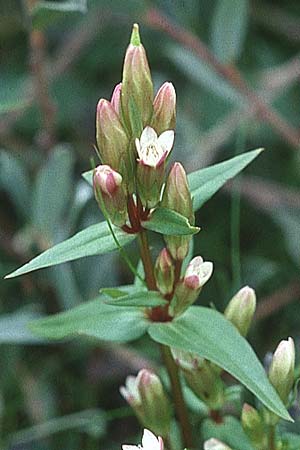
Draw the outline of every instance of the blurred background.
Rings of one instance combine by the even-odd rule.
[[[300,246],[300,51],[300,1],[206,0],[66,0],[62,1],[0,0],[0,278],[0,445],[2,449],[51,450],[57,448],[85,450],[120,448],[120,442],[133,442],[140,428],[119,394],[118,388],[129,374],[135,374],[141,367],[157,365],[159,361],[157,350],[146,338],[127,346],[75,341],[62,344],[41,342],[29,333],[25,325],[36,317],[68,309],[96,296],[100,288],[133,282],[131,274],[115,252],[104,257],[93,257],[32,273],[16,279],[4,281],[4,276],[42,251],[89,225],[102,220],[91,190],[80,174],[91,167],[91,158],[95,158],[95,109],[99,97],[110,98],[114,86],[120,81],[124,54],[134,21],[139,23],[142,41],[146,48],[156,90],[165,80],[175,84],[178,99],[176,141],[172,159],[181,161],[189,172],[254,148],[263,147],[267,150],[240,176],[214,196],[197,214],[197,224],[203,229],[194,243],[194,253],[214,262],[216,272],[199,299],[203,305],[213,303],[221,312],[230,298],[242,286],[247,284],[256,289],[258,300],[256,320],[249,338],[262,361],[281,339],[293,335],[299,350]],[[129,249],[130,257],[138,264],[135,248],[134,244]],[[152,236],[153,248],[162,244]]]

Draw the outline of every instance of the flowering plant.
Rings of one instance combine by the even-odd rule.
[[[144,369],[136,376],[129,376],[120,392],[133,409],[140,422],[150,430],[145,430],[141,447],[123,444],[123,450],[162,450],[173,446],[172,429],[180,430],[181,445],[190,448],[204,444],[205,449],[228,449],[236,445],[230,436],[224,434],[226,443],[221,443],[213,428],[211,436],[200,436],[190,417],[204,416],[214,424],[227,424],[230,393],[227,374],[231,375],[257,397],[259,404],[255,407],[245,404],[241,412],[237,407],[235,417],[241,413],[241,426],[230,418],[229,423],[239,430],[240,448],[246,449],[272,450],[284,448],[284,437],[278,434],[276,427],[280,419],[292,420],[286,408],[289,404],[294,380],[295,349],[293,339],[280,343],[273,357],[268,376],[245,337],[251,325],[256,305],[255,291],[245,286],[232,298],[223,314],[212,308],[194,305],[213,273],[213,263],[193,254],[193,238],[201,229],[195,225],[195,212],[229,179],[236,175],[260,153],[261,149],[251,151],[206,169],[199,170],[187,175],[181,163],[175,162],[168,169],[169,157],[175,140],[176,91],[171,83],[163,83],[154,98],[152,80],[146,53],[140,39],[138,26],[134,25],[130,43],[125,56],[122,80],[114,89],[111,100],[99,99],[96,115],[98,166],[83,175],[93,187],[96,200],[106,220],[91,226],[46,251],[8,276],[13,277],[38,269],[96,254],[104,254],[117,249],[135,276],[133,285],[104,289],[99,297],[71,310],[35,321],[31,325],[31,330],[40,336],[55,340],[79,336],[107,341],[128,342],[147,334],[159,346],[169,381],[163,383],[158,373]],[[152,249],[149,243],[149,231],[160,234],[165,242],[154,262]],[[137,239],[141,263],[136,268],[123,247]],[[196,413],[188,399],[192,394],[197,399]]]

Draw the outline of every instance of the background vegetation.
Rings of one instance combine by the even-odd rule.
[[[234,292],[245,283],[256,289],[258,300],[257,316],[249,339],[267,365],[269,351],[274,349],[279,340],[292,334],[299,349],[300,181],[299,125],[300,117],[299,87],[300,67],[300,5],[298,1],[196,0],[120,0],[10,1],[0,0],[0,266],[0,278],[45,249],[101,218],[91,190],[79,174],[91,167],[90,159],[95,157],[95,108],[99,97],[109,98],[114,86],[121,78],[122,62],[133,22],[139,22],[143,42],[146,47],[156,87],[166,80],[174,82],[178,98],[177,133],[173,159],[183,162],[189,171],[217,162],[252,148],[265,147],[266,151],[235,181],[215,196],[198,214],[197,223],[203,229],[195,241],[194,252],[215,263],[215,273],[201,298],[222,310]],[[63,310],[94,297],[102,286],[114,286],[132,281],[132,276],[116,253],[66,264],[0,283],[0,424],[1,448],[31,450],[63,448],[72,450],[115,449],[123,442],[132,440],[140,428],[118,392],[118,387],[129,373],[136,373],[139,368],[155,366],[159,363],[158,355],[147,339],[125,346],[73,342],[56,344],[38,341],[26,329],[27,322],[38,316]],[[136,259],[135,247],[131,246],[131,258]]]

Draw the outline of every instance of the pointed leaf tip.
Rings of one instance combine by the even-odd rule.
[[[131,45],[137,46],[141,45],[141,43],[139,31],[139,26],[136,22],[133,26],[132,31],[130,42]]]

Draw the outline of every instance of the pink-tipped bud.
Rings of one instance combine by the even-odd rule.
[[[136,120],[141,123],[142,128],[148,124],[152,116],[153,108],[153,88],[151,75],[145,50],[141,43],[138,24],[134,24],[130,43],[126,52],[123,70],[122,86],[121,99],[123,118],[128,128],[136,138]]]
[[[293,339],[289,336],[288,340],[282,340],[275,351],[273,357],[269,371],[269,377],[270,381],[278,393],[283,402],[287,403],[289,395],[292,389],[294,383],[295,359],[295,347]]]
[[[219,440],[214,438],[212,438],[204,442],[204,450],[232,450],[231,447],[228,446]]]
[[[110,102],[104,99],[100,99],[97,106],[96,130],[98,147],[102,163],[110,166],[122,175],[124,186],[127,187],[133,183],[132,173],[129,150],[129,139],[114,108]]]
[[[173,165],[168,176],[162,199],[162,206],[173,210],[181,214],[187,218],[192,226],[195,221],[193,211],[191,195],[188,184],[186,173],[182,165],[178,162],[173,164]],[[188,252],[191,236],[164,236],[165,241],[172,256],[175,260],[183,260],[186,256]]]
[[[213,263],[208,261],[206,263],[201,256],[197,256],[189,263],[184,278],[177,284],[174,295],[170,305],[170,314],[173,316],[177,316],[181,314],[191,305],[195,302],[203,287],[210,278],[213,271]]]
[[[176,93],[173,84],[169,82],[165,82],[160,88],[157,93],[153,103],[153,113],[152,126],[158,134],[170,129],[175,129],[176,121]]]
[[[166,247],[160,253],[156,261],[154,270],[156,282],[156,285],[160,292],[164,295],[171,293],[173,291],[174,279],[174,265],[170,255]]]
[[[127,377],[125,385],[120,388],[120,392],[127,402],[131,405],[142,424],[146,427],[154,431],[155,433],[164,437],[167,436],[170,430],[171,416],[171,411],[170,404],[159,377],[151,371],[145,369],[141,369],[136,377],[131,376]]]
[[[256,306],[256,298],[255,291],[248,286],[241,288],[230,301],[227,306],[224,312],[225,317],[236,327],[242,336],[246,336],[251,325],[253,317],[255,312]]]
[[[267,440],[267,436],[265,432],[265,428],[263,419],[260,415],[258,411],[249,404],[245,403],[242,410],[241,421],[243,428],[245,432],[255,447],[256,448],[266,448]]]
[[[118,115],[120,115],[120,101],[121,93],[122,83],[118,83],[115,87],[111,98],[111,104]]]
[[[93,179],[94,192],[97,201],[101,209],[105,207],[111,221],[118,226],[122,226],[126,223],[127,217],[127,206],[126,197],[122,183],[122,176],[108,165],[100,165],[94,170]]]

